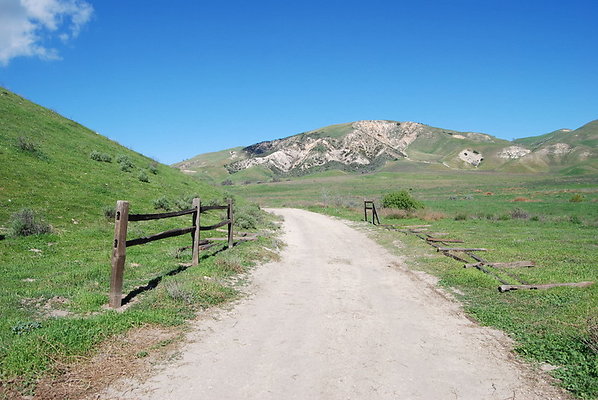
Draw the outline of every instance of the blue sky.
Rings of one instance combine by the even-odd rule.
[[[247,1],[27,0],[0,0],[0,85],[53,110],[127,146],[169,164],[198,154],[282,137],[328,125],[364,119],[410,120],[455,130],[484,132],[506,139],[535,135],[561,128],[576,128],[598,117],[598,1],[457,1]]]

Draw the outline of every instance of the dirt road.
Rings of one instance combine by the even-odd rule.
[[[420,275],[408,271],[398,259],[361,233],[338,220],[301,210],[279,209],[272,211],[285,217],[283,239],[288,245],[283,252],[281,261],[261,266],[253,273],[252,294],[228,311],[222,311],[214,318],[198,320],[179,361],[162,368],[144,383],[129,381],[113,387],[101,396],[106,399],[307,399],[556,399],[565,398],[558,389],[551,387],[536,374],[513,358],[505,344],[507,340],[498,332],[477,326],[464,316],[458,304],[440,293]]]

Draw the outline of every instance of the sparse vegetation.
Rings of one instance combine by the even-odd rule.
[[[32,140],[28,138],[23,136],[19,136],[17,139],[17,146],[20,150],[31,153],[35,153],[39,151],[37,144],[35,144]]]
[[[153,162],[148,165],[148,169],[151,174],[156,175],[158,174],[159,170],[158,171],[158,166],[156,162]]]
[[[569,201],[575,203],[583,202],[585,198],[582,194],[577,193],[571,197]]]
[[[10,223],[10,234],[15,237],[22,237],[26,236],[51,233],[52,230],[50,225],[37,213],[33,210],[29,208],[24,208],[12,215]]]

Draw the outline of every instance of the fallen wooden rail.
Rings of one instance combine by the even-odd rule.
[[[109,305],[113,308],[119,308],[122,304],[122,292],[126,254],[126,248],[168,238],[174,237],[190,233],[192,234],[192,260],[191,265],[199,265],[199,251],[208,247],[215,245],[212,241],[200,240],[200,232],[211,230],[227,225],[227,233],[228,248],[233,247],[233,228],[234,220],[232,200],[228,199],[228,205],[219,205],[201,206],[200,198],[194,198],[191,209],[172,212],[145,214],[129,214],[129,202],[121,200],[117,201],[115,217],[115,226],[113,246],[111,261],[112,270],[110,284]],[[178,228],[138,238],[127,240],[128,223],[134,221],[145,221],[177,217],[192,214],[192,227]],[[227,218],[211,226],[200,226],[200,214],[212,210],[227,210]]]

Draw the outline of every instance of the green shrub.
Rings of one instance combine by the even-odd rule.
[[[569,218],[570,222],[574,224],[582,224],[582,221],[578,216],[574,215]]]
[[[124,155],[120,155],[117,157],[117,161],[120,165],[121,170],[125,172],[129,172],[130,171],[134,168],[134,164],[133,163],[128,156]]]
[[[510,217],[514,219],[528,219],[529,217],[529,213],[524,210],[520,208],[514,208],[510,213]]]
[[[172,208],[170,201],[164,196],[153,201],[154,208],[157,209],[161,209],[166,211],[170,211]]]
[[[36,153],[39,149],[37,145],[29,139],[23,136],[19,136],[17,140],[17,147],[22,150],[25,151],[32,153]]]
[[[112,157],[108,154],[99,152],[94,150],[90,154],[90,158],[93,160],[101,162],[108,162],[108,163],[112,162]]]
[[[571,197],[569,201],[572,202],[580,202],[584,201],[585,198],[586,197],[581,194],[577,193]]]
[[[156,175],[158,174],[157,162],[153,162],[148,166],[148,170],[149,170],[151,174]]]
[[[229,186],[233,185],[233,184],[232,180],[228,179],[227,179],[221,182],[222,187],[223,186]]]
[[[138,177],[139,181],[144,182],[149,182],[149,178],[147,174],[144,170],[141,170],[138,175]]]
[[[235,226],[241,229],[256,229],[259,224],[263,222],[263,215],[258,205],[253,205],[241,206],[243,207],[234,208],[234,222]]]
[[[401,191],[389,193],[385,195],[382,199],[382,206],[385,208],[394,208],[406,210],[420,209],[425,207],[423,203],[415,199],[405,190],[401,190]]]
[[[12,236],[19,237],[41,234],[50,233],[52,232],[51,226],[47,223],[34,211],[31,209],[25,208],[12,215],[10,225],[10,232]]]
[[[458,213],[454,218],[454,220],[459,221],[468,219],[467,218],[467,214],[463,213]]]

